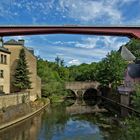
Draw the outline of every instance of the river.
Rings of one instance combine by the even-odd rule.
[[[98,104],[93,103],[93,104],[83,101],[78,100],[74,101],[75,100],[70,100],[65,102],[57,104],[49,105],[51,106],[46,108],[46,109],[35,116],[29,119],[4,130],[0,131],[0,140],[118,140],[121,134],[116,117],[114,113],[111,113],[104,108]]]

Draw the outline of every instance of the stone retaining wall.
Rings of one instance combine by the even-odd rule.
[[[28,103],[30,101],[29,94],[30,93],[14,93],[14,94],[0,95],[0,109],[3,108],[9,107],[10,106],[17,105],[23,103]]]

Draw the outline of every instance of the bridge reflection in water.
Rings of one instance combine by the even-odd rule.
[[[97,101],[92,101],[82,100],[76,99],[73,105],[69,106],[66,107],[66,112],[69,114],[73,114],[71,115],[75,114],[79,114],[90,113],[96,113],[107,112],[107,110],[105,108],[101,107],[99,107],[98,103],[101,101],[95,102]]]
[[[60,104],[56,105],[50,105],[50,107],[48,107],[43,111],[37,115],[30,119],[29,119],[10,128],[0,131],[0,140],[57,140],[65,140],[63,139],[71,140],[75,140],[79,139],[86,140],[88,139],[91,140],[95,139],[102,140],[104,139],[104,133],[108,133],[108,137],[112,138],[112,132],[108,129],[112,128],[111,129],[111,130],[116,127],[111,128],[113,124],[107,124],[113,116],[115,115],[111,116],[110,112],[105,109],[100,105],[101,101],[100,99],[92,100],[93,101],[82,100],[76,99],[78,100],[69,100]],[[114,130],[116,139],[113,140],[117,140],[117,135],[117,130]],[[104,127],[104,126],[108,128],[107,130],[101,128]],[[118,131],[119,134],[121,132],[119,131]]]
[[[98,106],[99,100],[97,101],[93,101],[91,104],[94,106],[91,106],[87,105],[88,102],[84,100],[80,100],[76,99],[78,100],[69,100],[69,102],[66,106],[60,105],[62,106],[55,107],[55,110],[50,108],[46,108],[46,110],[37,115],[32,118],[25,121],[17,124],[4,130],[0,131],[0,140],[40,140],[42,136],[40,136],[42,131],[47,131],[46,136],[47,140],[52,140],[50,134],[52,132],[50,132],[52,128],[49,127],[57,127],[58,124],[62,127],[63,124],[65,126],[66,121],[68,121],[69,120],[71,115],[78,115],[80,114],[106,112],[107,110]],[[54,126],[55,125],[57,126]],[[43,130],[44,129],[46,130]]]

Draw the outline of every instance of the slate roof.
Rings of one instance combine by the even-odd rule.
[[[128,61],[133,61],[137,58],[124,46],[122,46],[121,49],[121,54],[122,58]]]
[[[13,39],[10,40],[5,42],[4,41],[4,45],[23,45],[23,44]]]
[[[10,55],[10,51],[7,49],[3,47],[0,47],[0,51],[2,52],[9,53]]]

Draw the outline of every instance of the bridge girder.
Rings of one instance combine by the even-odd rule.
[[[136,38],[140,39],[140,26],[0,26],[0,36],[11,36],[28,35],[46,34],[83,34],[96,35],[100,35],[117,36],[125,36],[131,38]]]

